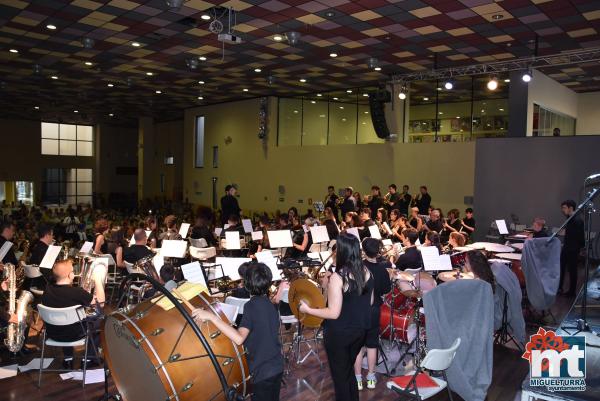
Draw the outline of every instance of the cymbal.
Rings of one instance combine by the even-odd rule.
[[[414,278],[413,274],[407,272],[401,271],[394,269],[387,269],[390,274],[390,278],[393,280],[409,281],[413,281],[415,279]]]
[[[437,277],[442,281],[446,282],[451,281],[453,281],[459,279],[474,279],[474,276],[472,272],[464,273],[460,272],[460,273],[455,269],[456,270],[440,272]]]
[[[314,281],[307,279],[297,279],[290,284],[289,293],[288,295],[290,308],[295,317],[306,327],[311,328],[319,328],[323,319],[311,315],[300,313],[299,309],[300,301],[304,301],[308,305],[313,308],[325,308],[325,300],[318,286]]]

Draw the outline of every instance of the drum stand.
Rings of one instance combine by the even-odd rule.
[[[110,372],[106,363],[105,361],[103,365],[104,375],[104,392],[103,396],[97,401],[109,401],[107,400],[121,401],[122,399],[120,395],[121,394],[111,394],[109,393],[108,384],[108,379]]]
[[[516,346],[519,351],[524,351],[521,345],[509,331],[510,325],[508,321],[508,294],[509,293],[505,292],[504,299],[502,320],[502,324],[500,329],[495,333],[494,338],[494,344],[505,345],[512,341]]]
[[[388,352],[392,350],[395,346],[400,354],[403,344],[397,339],[396,332],[398,330],[394,325],[395,304],[395,300],[398,295],[392,290],[392,295],[390,309],[390,320],[387,327],[380,333],[378,347],[382,357],[382,361],[377,363],[378,367],[382,362],[386,370],[386,374],[389,378],[390,372],[393,373],[395,369],[389,370],[387,363],[388,358],[383,349],[382,342],[382,336],[387,333],[389,334],[390,344],[388,348]],[[394,286],[396,281],[394,280]]]
[[[398,366],[410,352],[410,351],[414,345],[414,352],[412,353],[413,357],[414,365],[418,366],[422,358],[422,354],[421,352],[425,345],[421,339],[421,329],[420,308],[422,304],[422,300],[420,297],[415,308],[416,332],[415,338],[409,343],[406,350],[400,357],[391,371],[392,374],[395,374]]]
[[[304,335],[304,327],[301,322],[298,322],[298,330],[296,335],[295,335],[290,348],[292,352],[296,359],[296,364],[303,364],[309,356],[313,355],[319,363],[321,369],[323,368],[323,364],[321,360],[319,355],[318,350],[315,349],[318,345],[317,333],[318,331],[316,328],[314,331],[314,339],[307,339]],[[301,348],[300,350],[302,344],[305,344],[309,349],[307,353],[303,356],[301,356]],[[310,344],[311,341],[315,343],[315,348]]]

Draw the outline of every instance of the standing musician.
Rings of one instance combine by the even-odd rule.
[[[221,207],[221,223],[226,224],[231,215],[235,215],[239,219],[241,211],[237,200],[235,196],[238,190],[232,185],[227,185],[225,188],[225,196],[222,197],[220,201]]]
[[[104,282],[98,273],[93,275],[94,285],[94,294],[90,294],[82,288],[73,286],[74,273],[71,260],[67,259],[56,262],[53,267],[52,271],[54,279],[52,283],[47,286],[40,302],[45,306],[56,308],[64,308],[79,305],[85,307],[92,305],[101,308],[105,301]],[[86,334],[82,330],[82,325],[78,322],[73,324],[64,326],[57,326],[46,324],[47,336],[52,339],[58,341],[75,341],[80,339]],[[73,369],[73,347],[63,347],[63,354],[64,356],[63,367],[70,370]],[[93,347],[99,345],[98,336],[94,335],[88,342],[88,355],[94,355]],[[81,361],[89,366],[90,359],[87,361]],[[92,356],[92,365],[100,361],[94,361]],[[96,324],[99,328],[99,319]]]
[[[371,187],[371,196],[368,202],[368,207],[371,211],[371,216],[376,216],[377,214],[378,209],[382,208],[384,206],[384,202],[381,196],[381,192],[379,187],[375,185]]]
[[[93,252],[97,254],[108,254],[108,243],[106,239],[106,235],[109,229],[109,224],[107,220],[103,218],[100,218],[96,220],[94,227],[95,234],[93,248]]]
[[[447,244],[451,232],[459,232],[462,226],[462,221],[459,219],[460,213],[457,209],[451,209],[447,215],[448,218],[443,221],[443,227],[440,233],[440,239],[443,244]]]
[[[424,215],[428,214],[431,203],[431,197],[428,192],[427,186],[420,186],[420,193],[415,196],[413,200],[414,205],[419,209],[419,214]]]
[[[338,220],[338,201],[339,197],[338,196],[335,192],[335,190],[334,186],[330,185],[329,187],[328,185],[328,192],[324,200],[324,205],[325,209],[330,208],[333,215],[334,216],[336,221]]]
[[[357,204],[356,200],[353,196],[353,188],[348,186],[345,190],[345,195],[341,205],[340,208],[342,215],[343,219],[345,217],[348,212],[355,212]]]
[[[402,214],[408,215],[409,211],[408,210],[412,202],[412,197],[409,193],[409,186],[404,184],[403,189],[403,190],[399,197],[400,198],[398,202],[398,208]]]
[[[13,223],[5,221],[0,224],[0,248],[8,241],[12,241],[15,233],[15,227]],[[15,254],[13,245],[8,251],[4,257],[0,262],[1,264],[9,263],[18,266],[18,261]]]
[[[388,192],[385,197],[385,203],[388,210],[390,211],[394,209],[398,209],[399,206],[400,196],[397,192],[397,186],[394,184],[390,184],[388,187]]]
[[[382,297],[391,291],[391,283],[389,274],[387,269],[391,267],[391,263],[380,256],[382,245],[380,240],[372,238],[366,238],[362,243],[363,250],[367,258],[363,262],[370,272],[374,280],[374,290],[373,303],[371,306],[371,325],[366,334],[365,347],[361,348],[354,364],[354,370],[359,391],[363,389],[362,372],[362,364],[365,348],[366,347],[368,365],[367,384],[367,389],[375,389],[377,382],[375,372],[379,342],[380,314],[380,308],[383,302]]]
[[[475,224],[476,224],[475,220],[473,216],[474,212],[472,208],[467,208],[466,210],[465,208],[465,213],[466,217],[462,219],[462,227],[460,231],[468,237],[472,236],[472,235],[475,230]]]
[[[422,267],[422,258],[420,253],[415,244],[420,234],[414,228],[408,228],[402,231],[402,241],[404,248],[404,253],[399,256],[395,263],[396,268],[401,270],[412,269],[416,269]]]
[[[410,217],[408,221],[408,225],[413,228],[419,232],[422,230],[423,225],[423,221],[422,219],[419,215],[419,211],[418,207],[412,207],[411,209],[411,213]]]
[[[313,308],[300,300],[299,312],[312,315],[326,320],[323,325],[324,329],[324,344],[328,358],[332,378],[334,384],[336,400],[359,401],[357,380],[353,377],[353,365],[364,343],[367,331],[371,326],[371,307],[373,300],[374,279],[370,272],[363,264],[360,253],[360,245],[358,239],[352,235],[343,233],[337,239],[336,263],[337,267],[336,272],[330,276],[328,287],[328,306],[322,309]]]

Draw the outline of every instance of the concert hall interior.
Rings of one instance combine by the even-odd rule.
[[[566,401],[600,400],[600,222],[597,209],[600,186],[600,0],[0,0],[0,400],[253,401],[363,400]]]

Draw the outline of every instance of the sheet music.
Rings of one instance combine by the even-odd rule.
[[[51,245],[50,245],[47,250],[45,255],[40,264],[40,267],[43,268],[52,269],[53,266],[62,248],[61,246]]]
[[[418,237],[415,243],[416,246],[421,246],[422,244],[419,238]]]
[[[164,264],[164,257],[160,255],[160,252],[153,257],[153,264],[158,275],[160,275],[160,271],[162,267]]]
[[[13,365],[9,365],[0,367],[0,379],[3,379],[13,377],[17,375],[18,364],[14,364]]]
[[[439,256],[438,263],[438,270],[444,270],[444,271],[453,269],[451,262],[451,260],[450,255],[446,254],[443,254]]]
[[[313,259],[320,260],[321,258],[319,252],[309,252],[308,254],[307,252],[307,257],[311,259]]]
[[[224,274],[229,277],[232,281],[240,280],[241,278],[238,273],[238,269],[241,264],[249,262],[253,259],[249,258],[239,258],[221,257],[217,257],[215,261],[216,263],[221,265],[223,269]]]
[[[383,239],[382,242],[383,245],[388,246],[392,246],[393,244],[391,239]]]
[[[269,231],[267,232],[271,248],[285,248],[293,246],[291,233],[290,230],[277,230],[273,231]]]
[[[346,231],[349,234],[354,235],[360,242],[360,237],[359,233],[358,228],[354,227],[350,228],[347,228]]]
[[[225,315],[229,321],[231,323],[235,323],[238,313],[239,307],[235,305],[231,305],[226,303],[217,302],[217,309],[220,309]]]
[[[387,222],[383,222],[383,226],[385,231],[386,231],[387,234],[391,235],[392,233],[392,231],[390,227]]]
[[[12,248],[13,244],[12,242],[8,241],[6,241],[2,246],[0,249],[0,262],[2,261],[10,249]]]
[[[215,232],[216,236],[220,236],[223,230],[224,229],[220,227],[216,227],[215,230]]]
[[[242,223],[243,227],[245,233],[252,233],[253,231],[252,221],[249,219],[242,219]]]
[[[262,231],[254,231],[256,232],[252,232],[252,240],[255,241],[261,240],[263,239],[263,235]]]
[[[192,263],[182,265],[181,267],[184,278],[188,281],[193,283],[200,284],[208,288],[200,263],[197,261]]]
[[[135,240],[134,236],[135,237],[133,233],[132,236],[129,242],[129,246],[131,246],[135,244]]]
[[[223,229],[224,230],[228,229],[230,226],[230,224],[224,224]]]
[[[333,257],[330,257],[332,253],[331,251],[321,251],[323,252],[319,252],[320,257],[322,262],[325,262],[325,266],[324,264],[325,269],[329,269],[332,266],[334,259]]]
[[[87,241],[82,245],[82,246],[79,252],[83,254],[89,254],[92,249],[93,246],[93,242]]]
[[[325,226],[312,226],[314,227],[310,227],[310,231],[312,238],[312,242],[315,244],[327,242],[331,241],[327,231],[327,227]]]
[[[168,257],[183,258],[186,252],[188,243],[182,240],[163,240],[160,253],[162,257]]]
[[[282,279],[280,270],[277,266],[276,259],[270,251],[263,251],[261,252],[257,252],[255,255],[258,262],[263,263],[268,266],[272,273],[273,279],[275,281]]]
[[[307,233],[309,232],[309,229],[307,225],[305,224],[303,225],[302,225],[304,232]]]
[[[229,250],[232,250],[241,249],[241,244],[240,240],[239,233],[238,231],[228,231],[226,232],[225,233],[225,240],[226,238],[225,244],[225,248]]]
[[[377,239],[381,239],[381,235],[379,229],[377,225],[372,225],[368,227],[371,237]]]
[[[179,234],[183,239],[187,238],[188,232],[190,227],[190,223],[182,223],[180,227]]]
[[[440,256],[437,247],[433,246],[427,246],[425,247],[421,247],[420,250],[422,258],[425,271],[436,271],[440,269],[438,269]]]
[[[503,220],[495,220],[496,224],[498,228],[499,233],[503,235],[509,234],[509,233],[505,220],[501,219]]]
[[[35,370],[39,369],[41,358],[33,358],[30,362],[25,365],[20,365],[19,364],[18,369],[21,373],[26,372],[31,370]],[[42,365],[43,369],[47,369],[50,365],[54,359],[55,358],[44,358]]]

